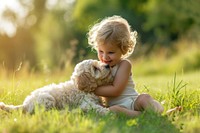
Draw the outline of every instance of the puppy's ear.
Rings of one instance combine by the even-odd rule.
[[[86,92],[90,92],[95,90],[96,87],[97,89],[97,85],[95,80],[91,75],[90,73],[85,73],[87,72],[83,73],[77,77],[75,82],[79,90],[85,91]]]

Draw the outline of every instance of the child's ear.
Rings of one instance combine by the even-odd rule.
[[[97,84],[95,80],[91,75],[90,73],[85,73],[87,72],[83,73],[80,75],[75,79],[76,81],[75,82],[79,90],[85,91],[86,92],[90,92],[95,90],[96,87],[97,89]]]

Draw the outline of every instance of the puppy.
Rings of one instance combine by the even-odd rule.
[[[0,102],[0,109],[4,110],[9,112],[13,110],[21,109],[24,111],[22,112],[27,112],[31,114],[34,113],[35,109],[36,106],[41,107],[41,106],[45,108],[45,110],[49,110],[53,108],[58,109],[63,109],[67,107],[71,110],[71,109],[76,108],[80,108],[82,111],[87,112],[90,110],[94,110],[98,113],[103,114],[107,114],[109,111],[109,109],[104,107],[100,105],[102,103],[101,102],[98,96],[96,96],[93,92],[96,88],[103,85],[112,84],[113,80],[113,77],[110,69],[107,65],[103,64],[96,60],[84,60],[76,65],[73,72],[70,80],[63,83],[55,84],[54,83],[35,90],[30,95],[26,97],[22,105],[7,105],[2,102]]]

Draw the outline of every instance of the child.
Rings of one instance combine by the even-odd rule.
[[[162,105],[157,101],[152,98],[149,94],[140,94],[135,90],[135,86],[132,77],[131,68],[132,70],[131,62],[127,58],[133,53],[136,42],[137,33],[136,31],[132,31],[130,26],[127,21],[123,18],[119,16],[111,16],[113,17],[108,17],[104,19],[100,22],[94,25],[90,30],[88,34],[88,41],[91,46],[97,51],[99,60],[104,63],[108,64],[112,70],[113,75],[115,76],[114,80],[113,85],[98,87],[95,91],[95,95],[103,96],[107,98],[108,106],[111,111],[119,113],[120,112],[124,113],[129,116],[134,117],[139,115],[143,111],[149,109],[159,113],[162,113],[164,109]]]

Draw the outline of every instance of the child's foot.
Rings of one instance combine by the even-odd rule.
[[[167,112],[166,110],[166,115],[169,115],[175,112],[180,111],[183,109],[181,108],[183,107],[179,106],[168,110]]]

